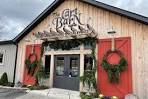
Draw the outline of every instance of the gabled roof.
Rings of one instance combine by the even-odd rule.
[[[80,0],[78,1],[83,2],[99,8],[106,10],[119,15],[124,16],[130,19],[132,19],[145,24],[148,24],[148,18],[141,15],[136,14],[122,9],[108,5],[94,0]],[[12,40],[16,42],[18,43],[24,36],[25,36],[33,29],[45,18],[50,14],[61,4],[66,0],[56,0],[48,7],[34,20],[18,35]]]

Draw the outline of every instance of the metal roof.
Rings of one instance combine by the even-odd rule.
[[[5,41],[0,41],[0,45],[11,44],[15,44],[12,40],[9,40]]]

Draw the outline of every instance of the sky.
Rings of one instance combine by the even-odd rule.
[[[5,40],[10,40],[14,38],[16,36],[31,22],[46,8],[55,0],[0,0],[0,41]],[[148,17],[148,10],[145,9],[148,9],[147,3],[148,5],[148,0],[96,0],[113,6],[114,6],[119,8],[133,12]]]

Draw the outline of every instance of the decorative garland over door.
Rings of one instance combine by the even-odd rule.
[[[84,83],[88,85],[90,89],[90,86],[94,86],[93,87],[96,91],[97,93],[97,86],[95,74],[96,74],[97,67],[96,56],[96,51],[95,53],[96,49],[97,39],[96,37],[85,37],[87,38],[75,39],[64,40],[50,41],[46,41],[42,43],[41,54],[41,56],[43,56],[44,50],[44,46],[48,46],[52,49],[56,49],[56,50],[60,49],[65,50],[69,50],[73,48],[77,47],[83,44],[86,45],[84,44],[91,45],[92,47],[92,54],[91,52],[93,61],[94,62],[90,65],[94,68],[91,69],[93,70],[87,71],[84,72],[84,76],[81,76],[80,79],[83,83],[84,85]]]

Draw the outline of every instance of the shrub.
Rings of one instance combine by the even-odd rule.
[[[88,96],[86,92],[81,92],[80,95],[81,99],[94,99],[93,96],[89,95]]]
[[[1,77],[0,81],[0,85],[6,86],[7,84],[8,86],[8,80],[7,73],[5,71]]]

